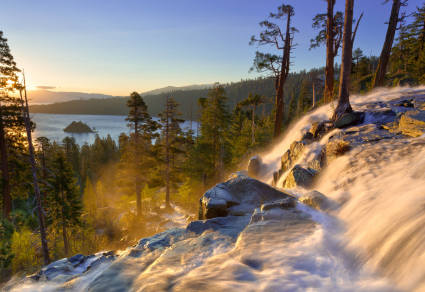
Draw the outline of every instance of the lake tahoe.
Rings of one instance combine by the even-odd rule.
[[[41,137],[46,137],[53,141],[59,142],[60,144],[65,137],[70,136],[75,138],[77,144],[81,146],[86,143],[91,144],[94,142],[96,135],[103,137],[110,135],[114,141],[118,141],[118,138],[121,133],[129,134],[130,129],[127,127],[126,116],[106,115],[74,115],[52,114],[45,114],[37,113],[32,115],[32,120],[37,124],[34,133],[34,139]],[[62,130],[73,121],[81,121],[85,123],[95,131],[95,133],[67,133]],[[185,121],[182,125],[182,129],[186,130],[190,128],[190,121]],[[193,129],[196,129],[196,123],[192,122]],[[153,118],[158,122],[159,118]]]

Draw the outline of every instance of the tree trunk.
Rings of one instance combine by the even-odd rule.
[[[38,216],[40,229],[40,233],[44,263],[46,266],[50,261],[49,252],[48,248],[46,231],[45,227],[44,214],[41,197],[40,191],[38,183],[37,172],[34,149],[32,140],[32,136],[30,120],[27,93],[26,89],[25,76],[24,77],[24,84],[25,102],[25,106],[22,96],[22,90],[20,90],[20,95],[24,120],[26,129],[28,144],[30,161],[32,173],[34,189],[36,200]]]
[[[166,207],[170,207],[170,155],[169,134],[169,110],[170,112],[168,96],[166,102],[166,122],[165,126],[166,126],[165,132],[166,144],[166,196],[165,201]]]
[[[135,171],[136,171],[135,180],[136,201],[137,218],[138,217],[140,217],[142,213],[141,198],[141,179],[139,174],[140,156],[138,146],[139,135],[138,130],[138,123],[139,122],[135,121],[135,130],[134,135],[135,133],[134,142],[135,163],[136,164]]]
[[[334,62],[335,52],[334,37],[335,39],[334,30],[334,10],[335,0],[328,0],[327,15],[327,29],[326,42],[327,40],[326,47],[326,57],[325,78],[325,82],[324,99],[325,103],[329,102],[333,99],[334,79]]]
[[[3,119],[2,110],[2,106],[0,102],[0,148],[1,160],[2,182],[2,195],[3,213],[3,217],[8,219],[12,208],[12,204],[10,182],[10,178],[8,160],[8,156],[6,136]]]
[[[62,235],[63,239],[64,247],[65,256],[68,257],[69,255],[69,242],[67,234],[65,219],[64,215],[64,211],[62,208]],[[62,200],[64,200],[64,196],[62,192]]]
[[[285,38],[284,51],[282,60],[281,69],[278,81],[276,96],[276,108],[275,117],[274,134],[274,138],[278,137],[281,133],[281,128],[283,119],[284,109],[284,85],[289,71],[290,51],[291,42],[290,35],[290,30],[291,12],[288,12],[287,14],[286,33]]]
[[[396,30],[399,17],[399,13],[401,5],[401,0],[393,0],[393,3],[389,22],[388,26],[385,40],[384,45],[382,49],[378,65],[374,78],[373,87],[379,87],[384,85],[385,81],[385,76],[388,63]]]
[[[349,95],[350,77],[352,61],[352,34],[353,12],[354,0],[346,0],[345,7],[344,29],[342,55],[341,68],[339,89],[338,104],[336,108],[333,116],[333,120],[335,120],[345,113],[347,112],[351,112],[352,110],[349,99]]]
[[[255,143],[255,115],[256,107],[254,103],[252,110],[252,123],[251,144],[254,145]]]

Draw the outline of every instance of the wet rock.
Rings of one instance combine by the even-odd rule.
[[[313,134],[309,132],[307,132],[303,135],[302,140],[303,141],[307,144],[309,144],[313,142],[314,138]]]
[[[64,258],[57,261],[53,262],[48,265],[44,267],[38,272],[32,275],[28,276],[29,279],[37,281],[43,280],[59,282],[64,282],[69,280],[88,271],[91,267],[107,260],[113,260],[115,257],[115,253],[111,251],[112,252],[101,252],[93,255],[85,256],[81,254],[78,254],[70,258]]]
[[[262,211],[266,211],[275,208],[286,209],[293,208],[296,206],[296,202],[295,198],[287,198],[283,199],[275,201],[268,203],[262,204],[260,210]]]
[[[219,217],[207,220],[191,222],[187,227],[187,232],[193,233],[199,235],[203,233],[208,230],[209,231],[215,231],[228,236],[235,237],[246,227],[250,220],[250,215],[246,216],[237,216]]]
[[[309,168],[312,169],[317,172],[320,172],[322,169],[323,168],[322,155],[318,155],[318,156],[309,162],[308,165]]]
[[[364,121],[365,114],[362,112],[353,112],[355,111],[349,113],[345,113],[334,122],[335,127],[338,128],[344,128],[355,125],[360,124]]]
[[[258,222],[271,221],[281,221],[279,224],[283,224],[281,222],[285,222],[291,224],[298,222],[301,220],[309,219],[311,217],[306,213],[301,212],[294,208],[285,208],[275,207],[277,208],[272,208],[265,210],[259,208],[255,209],[254,213],[252,214],[251,219],[249,223],[250,225]]]
[[[290,146],[290,156],[292,161],[295,162],[300,156],[305,148],[305,146],[308,144],[304,141],[294,141]]]
[[[288,175],[283,183],[283,188],[305,187],[307,188],[311,186],[313,183],[314,177],[316,173],[313,170],[304,168],[299,165],[295,165],[294,167]]]
[[[170,246],[175,242],[182,240],[186,234],[185,229],[179,228],[173,228],[161,233],[155,235],[151,237],[141,239],[135,248],[147,250],[153,251],[152,250],[168,248]]]
[[[282,157],[281,160],[281,168],[283,172],[288,170],[291,166],[292,164],[291,151],[289,150],[288,149]]]
[[[424,134],[425,134],[425,111],[419,111],[415,110],[413,111],[409,111],[403,114],[400,119],[399,126],[399,130],[405,135],[407,135],[413,137],[418,137]]]
[[[321,193],[317,191],[312,191],[299,198],[299,201],[313,208],[320,210],[325,210],[329,208],[330,207],[330,203],[327,197]]]
[[[207,219],[235,214],[245,214],[253,211],[257,207],[259,207],[262,203],[290,197],[290,196],[277,190],[270,186],[252,178],[240,175],[240,176],[219,184],[206,192],[200,201],[201,208],[200,219]]]
[[[315,140],[323,136],[327,131],[326,122],[314,122],[311,127],[309,131]]]
[[[330,162],[338,157],[343,155],[351,149],[350,144],[350,143],[344,140],[340,139],[336,139],[329,141],[326,145],[325,151],[326,163],[329,164]]]
[[[248,175],[254,177],[258,177],[261,171],[262,167],[262,161],[260,157],[258,156],[254,156],[249,160],[248,167]]]
[[[404,99],[406,100],[402,100],[394,104],[396,106],[403,107],[412,108],[414,107],[414,103],[413,105],[412,99]]]

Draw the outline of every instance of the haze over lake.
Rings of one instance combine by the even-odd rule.
[[[127,127],[126,116],[106,115],[73,115],[51,114],[45,114],[37,113],[32,115],[32,119],[36,124],[36,128],[34,132],[34,139],[44,136],[53,141],[60,142],[66,137],[70,136],[75,138],[77,144],[81,146],[85,143],[92,144],[94,141],[97,133],[101,137],[105,137],[109,134],[116,142],[121,133],[129,134],[130,129]],[[85,123],[90,127],[95,130],[95,133],[90,133],[76,134],[64,132],[63,129],[73,121],[81,121]],[[186,121],[182,124],[182,128],[186,130],[190,128],[190,121]],[[196,130],[196,123],[192,122],[193,129]],[[159,120],[156,117],[155,120]]]

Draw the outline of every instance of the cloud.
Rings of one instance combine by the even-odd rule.
[[[54,89],[57,87],[53,86],[36,86],[37,89],[48,90]]]

